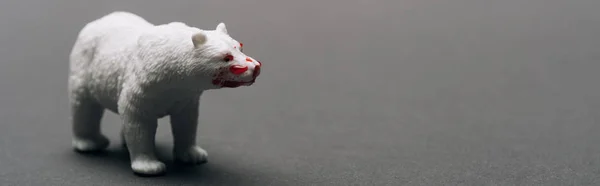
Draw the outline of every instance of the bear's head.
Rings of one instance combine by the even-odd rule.
[[[210,89],[227,88],[233,88],[243,86],[249,86],[253,84],[260,73],[261,66],[261,62],[243,53],[243,44],[232,38],[228,33],[224,23],[219,23],[215,30],[202,30],[192,35],[192,41],[197,59],[200,59],[203,66],[202,70],[209,74],[212,87]]]

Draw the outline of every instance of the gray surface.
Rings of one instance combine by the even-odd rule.
[[[600,82],[600,1],[596,0],[388,0],[369,1],[349,0],[339,2],[262,0],[230,2],[213,0],[165,1],[132,1],[2,0],[0,8],[0,185],[231,185],[600,185]],[[129,170],[127,156],[119,147],[119,122],[113,113],[105,117],[103,130],[112,140],[111,148],[105,154],[82,156],[71,151],[66,92],[68,55],[77,33],[85,23],[115,10],[132,11],[155,23],[181,21],[203,28],[213,28],[220,21],[224,21],[233,35],[245,44],[245,51],[264,62],[264,71],[254,87],[212,91],[203,96],[199,142],[210,152],[210,163],[196,168],[179,168],[171,166],[167,176],[156,178],[137,178]],[[165,160],[170,161],[171,140],[168,125],[160,125],[158,143]]]

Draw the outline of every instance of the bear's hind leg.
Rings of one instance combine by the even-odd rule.
[[[99,151],[108,147],[110,142],[101,132],[100,125],[105,109],[101,105],[90,99],[83,98],[80,96],[76,96],[71,103],[71,119],[74,135],[72,143],[73,146],[76,151],[83,152]]]

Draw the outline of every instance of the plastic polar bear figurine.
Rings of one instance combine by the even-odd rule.
[[[219,89],[225,87],[251,86],[259,75],[261,63],[242,52],[242,44],[229,36],[225,24],[219,23],[215,30],[202,30],[177,21],[161,25],[153,25],[137,15],[127,12],[114,12],[85,25],[80,32],[70,55],[69,94],[72,113],[71,118],[74,136],[73,141],[73,148],[80,152],[86,152],[102,150],[108,147],[109,141],[101,132],[100,127],[101,119],[105,110],[117,113],[123,121],[121,136],[129,152],[132,172],[143,175],[156,175],[165,173],[166,167],[164,163],[158,160],[155,154],[155,137],[158,119],[169,115],[174,141],[173,153],[175,161],[192,164],[199,164],[207,162],[207,152],[196,145],[196,134],[200,97],[204,90]]]

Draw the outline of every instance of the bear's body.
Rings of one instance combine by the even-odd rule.
[[[260,73],[260,63],[241,52],[242,44],[231,38],[228,34],[224,24],[220,23],[215,30],[202,30],[177,22],[160,25],[154,25],[139,16],[126,12],[114,12],[99,19],[89,23],[81,30],[70,56],[69,92],[72,110],[72,120],[74,136],[73,143],[75,149],[79,151],[93,151],[105,149],[110,141],[100,133],[100,120],[105,110],[109,110],[120,115],[124,122],[122,135],[131,157],[131,167],[135,173],[154,175],[164,173],[166,166],[154,156],[154,138],[158,118],[170,116],[174,139],[174,156],[176,160],[188,163],[201,163],[206,162],[207,153],[195,144],[199,100],[203,91],[225,87],[250,86]]]

